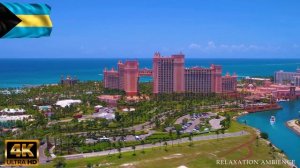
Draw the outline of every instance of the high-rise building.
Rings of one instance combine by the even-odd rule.
[[[118,63],[118,69],[117,71],[113,69],[109,70],[105,69],[104,72],[104,87],[106,88],[124,90],[128,96],[133,96],[137,94],[138,88],[139,68],[138,62],[136,61],[127,61],[123,64],[120,60]]]
[[[191,93],[210,93],[213,91],[212,78],[212,69],[208,68],[196,67],[192,67],[194,68],[186,68],[185,71],[185,91]]]
[[[236,90],[237,82],[237,77],[234,73],[232,76],[228,73],[223,77],[222,78],[222,93],[229,93]]]
[[[300,76],[300,70],[299,68],[295,71],[297,72],[286,72],[282,70],[278,71],[274,73],[274,80],[276,84],[290,84],[293,80],[294,76]]]
[[[122,83],[124,90],[128,96],[132,96],[137,95],[138,91],[139,72],[139,66],[137,61],[127,61],[125,62],[124,71],[124,75],[119,75],[119,79],[123,79]]]
[[[226,93],[236,91],[237,77],[235,76],[227,76],[222,79],[222,67],[219,65],[213,65],[209,68],[203,68],[197,67],[189,68],[185,68],[184,63],[185,62],[183,54],[173,55],[169,57],[162,57],[159,53],[155,53],[153,60],[153,94],[164,93],[179,93],[183,92],[202,93],[223,93],[223,89]]]
[[[212,92],[217,93],[222,93],[222,66],[218,65],[213,65],[215,64],[211,65],[212,73],[212,81],[211,79],[212,84],[212,88],[213,88]]]
[[[72,86],[78,83],[79,81],[75,75],[75,77],[67,76],[64,80],[64,78],[65,77],[61,76],[60,84],[68,86]]]
[[[120,89],[119,80],[119,75],[118,71],[114,70],[114,68],[110,69],[112,70],[107,70],[105,67],[104,74],[104,81],[103,79],[104,86],[105,88],[116,89]]]
[[[185,90],[184,69],[184,56],[183,54],[173,55],[170,57],[162,57],[161,58],[160,53],[156,52],[154,56],[153,61],[153,93],[170,93],[177,92],[177,93],[186,91]]]

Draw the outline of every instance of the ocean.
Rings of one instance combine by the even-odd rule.
[[[80,81],[96,80],[100,81],[103,77],[103,70],[105,67],[109,68],[114,67],[115,69],[119,59],[125,61],[126,59],[111,58],[87,59],[61,59],[0,59],[0,88],[14,88],[32,85],[51,84],[58,83],[62,75],[65,76],[69,75],[76,76]],[[215,58],[207,59],[186,58],[185,67],[198,66],[208,67],[212,64],[218,64],[223,66],[223,73],[229,72],[231,73],[235,72],[239,76],[272,76],[274,72],[280,70],[291,71],[295,71],[297,67],[300,67],[300,59],[219,59]],[[152,58],[145,58],[143,59],[138,59],[139,61],[140,68],[152,68]],[[141,81],[146,81],[150,78],[142,78]]]

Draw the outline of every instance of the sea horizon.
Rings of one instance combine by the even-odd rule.
[[[120,60],[124,61],[127,60],[139,60],[139,68],[152,68],[152,58],[0,58],[0,88],[18,88],[30,85],[34,85],[53,84],[58,83],[62,76],[66,77],[68,75],[77,77],[81,81],[101,81],[103,77],[103,70],[106,68],[110,69],[111,68],[117,69],[117,62]],[[233,58],[186,58],[185,67],[191,67],[195,66],[208,67],[212,64],[222,65],[223,69],[223,75],[227,73],[227,72],[231,74],[235,73],[240,77],[250,76],[255,77],[268,77],[273,76],[274,72],[279,70],[290,71],[295,71],[300,65],[300,59],[278,59],[260,58],[262,59],[248,58],[241,59]],[[140,82],[149,81],[149,77],[140,79]]]
[[[129,59],[153,59],[153,57],[11,57],[13,58],[6,57],[2,57],[0,60],[14,59],[120,59],[124,60]],[[252,57],[254,58],[246,57],[189,57],[185,56],[185,59],[231,59],[253,60],[300,60],[300,58],[290,57],[259,57]],[[163,55],[162,57],[164,57]]]

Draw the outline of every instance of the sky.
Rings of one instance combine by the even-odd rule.
[[[40,3],[47,3],[52,7],[51,16],[54,28],[50,37],[35,39],[0,39],[0,58],[121,58],[149,58],[153,56],[154,52],[158,51],[163,55],[169,55],[182,52],[189,58],[300,58],[300,0],[294,0],[178,0],[42,0],[6,0],[5,2]]]

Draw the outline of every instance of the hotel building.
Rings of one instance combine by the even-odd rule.
[[[237,78],[236,74],[233,74],[231,77],[229,73],[228,73],[223,77],[222,78],[222,93],[233,93],[231,92],[236,91],[237,82]]]
[[[208,68],[196,67],[189,68],[185,68],[185,57],[182,53],[170,56],[171,57],[162,57],[158,52],[154,54],[153,61],[153,69],[151,70],[147,69],[139,70],[138,63],[137,61],[127,61],[123,63],[119,61],[118,66],[118,70],[113,69],[109,70],[105,69],[104,72],[104,84],[105,88],[117,89],[124,90],[128,96],[135,96],[138,92],[138,84],[139,76],[153,76],[153,94],[166,93],[183,93],[187,92],[194,93],[231,93],[236,91],[237,79],[236,75],[231,76],[228,74],[222,78],[222,67],[218,65],[212,65]]]
[[[300,70],[299,68],[295,71],[297,72],[286,72],[281,70],[274,73],[274,80],[276,84],[289,84],[293,82],[296,82],[294,81],[298,79],[294,77],[299,76],[300,76]]]
[[[155,53],[153,60],[153,93],[157,94],[158,93],[170,93],[177,92],[177,93],[186,91],[185,90],[185,84],[184,55],[181,54],[177,55],[173,55],[170,57],[161,57],[159,53]]]
[[[137,95],[138,87],[139,70],[139,66],[137,61],[127,61],[123,64],[120,60],[118,63],[118,70],[114,70],[113,68],[110,70],[105,69],[104,72],[104,87],[106,88],[124,90],[128,96],[132,96]]]
[[[236,91],[237,79],[236,75],[231,76],[228,74],[222,78],[222,67],[218,65],[213,65],[209,68],[195,67],[189,68],[185,68],[184,65],[185,60],[183,54],[173,55],[169,57],[162,57],[159,53],[155,53],[153,60],[153,94],[164,93],[180,93],[184,92],[199,93],[227,93]]]

